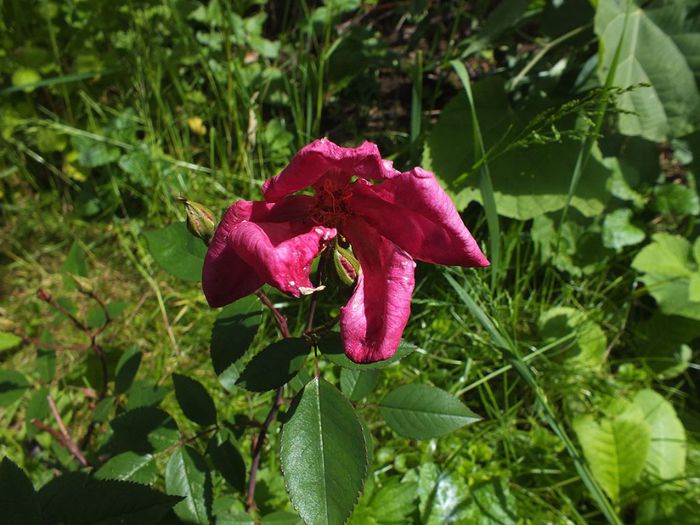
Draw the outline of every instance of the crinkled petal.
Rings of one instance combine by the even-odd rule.
[[[356,148],[347,148],[339,146],[324,137],[315,141],[302,148],[280,174],[267,180],[263,186],[263,193],[267,201],[277,201],[286,196],[321,182],[324,178],[330,178],[334,186],[341,186],[347,183],[352,176],[368,179],[389,179],[398,175],[398,171],[394,169],[391,161],[383,160],[376,145],[367,141]]]
[[[336,234],[335,229],[317,226],[303,220],[308,214],[310,198],[291,197],[278,203],[239,201],[229,208],[211,240],[204,264],[202,285],[208,303],[213,307],[226,305],[253,292],[266,282],[297,297],[312,288],[309,276],[311,262],[326,242]]]
[[[352,212],[361,216],[380,233],[417,259],[437,264],[456,265],[471,267],[476,266],[488,266],[489,262],[464,224],[452,201],[432,173],[419,168],[415,168],[390,180],[372,186],[361,181],[354,184],[349,206]]]
[[[344,232],[353,247],[354,252],[360,262],[362,271],[359,276],[355,290],[348,303],[341,309],[340,326],[346,355],[352,360],[359,363],[368,363],[387,359],[395,353],[410,314],[410,303],[414,285],[414,275],[415,263],[407,253],[379,234],[362,219],[354,218],[347,222]]]

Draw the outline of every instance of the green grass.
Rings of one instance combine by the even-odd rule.
[[[492,22],[488,2],[435,3],[424,9],[416,2],[393,8],[370,3],[330,2],[326,9],[310,2],[281,2],[258,8],[257,2],[211,2],[196,12],[173,0],[127,3],[119,8],[106,1],[43,8],[6,0],[1,6],[0,77],[0,315],[34,340],[47,330],[57,344],[84,344],[84,335],[35,296],[39,287],[73,303],[79,315],[87,315],[94,302],[65,285],[62,265],[74,241],[83,249],[96,293],[107,301],[125,301],[125,310],[105,331],[102,343],[114,362],[131,346],[144,353],[136,380],[153,392],[163,388],[159,407],[172,415],[184,440],[200,430],[181,413],[170,378],[175,372],[196,378],[206,386],[248,465],[255,426],[235,426],[242,418],[260,422],[268,412],[272,394],[229,393],[218,383],[209,358],[209,337],[216,315],[207,306],[198,284],[178,281],[158,267],[149,252],[143,232],[185,219],[177,196],[204,203],[218,214],[235,199],[259,199],[262,181],[279,172],[299,147],[324,134],[344,145],[371,139],[401,169],[417,164],[438,115],[452,97],[467,91],[474,135],[456,137],[463,149],[473,151],[475,169],[462,179],[477,180],[485,207],[470,204],[462,217],[494,263],[490,269],[448,269],[419,264],[411,319],[404,336],[420,350],[382,372],[376,389],[355,407],[375,438],[370,483],[359,503],[354,524],[378,512],[371,499],[394,479],[418,480],[417,498],[405,508],[410,523],[660,523],[693,514],[700,492],[696,354],[686,370],[667,378],[645,359],[640,338],[657,308],[630,265],[641,245],[604,250],[588,269],[579,259],[595,255],[579,238],[568,264],[556,257],[566,252],[565,223],[599,240],[604,216],[621,203],[611,199],[599,217],[587,218],[570,206],[595,143],[607,152],[634,141],[617,134],[606,93],[600,94],[597,119],[589,131],[567,130],[582,142],[577,164],[560,168],[571,185],[564,209],[547,215],[555,226],[554,257],[533,234],[537,221],[500,217],[489,148],[518,150],[516,144],[486,144],[491,113],[471,97],[471,87],[495,74],[519,81],[508,96],[528,115],[585,96],[572,82],[597,47],[593,27],[586,26],[539,58],[528,44],[557,41],[536,4],[482,42],[476,39]],[[585,412],[609,418],[611,403],[650,387],[670,401],[686,429],[688,453],[684,476],[660,481],[646,472],[612,501],[579,443],[572,423]],[[49,413],[30,413],[29,402],[40,388],[48,389],[74,437],[83,436],[94,411],[88,389],[96,388],[95,364],[84,351],[57,351],[52,377],[40,376],[47,361],[32,343],[0,352],[0,369],[22,372],[32,383],[20,400],[0,408],[0,451],[25,469],[36,486],[78,465],[46,432],[34,432],[30,417],[55,425]],[[418,442],[399,437],[380,418],[377,403],[396,386],[413,382],[431,383],[458,396],[484,420],[441,439]],[[605,335],[605,353],[597,364],[569,360],[578,332],[548,334],[541,326],[542,315],[556,307],[569,307],[585,314]],[[291,509],[279,471],[277,425],[265,447],[256,499],[261,514]],[[645,204],[634,213],[646,232],[669,231],[694,239],[697,212],[667,216],[654,208],[655,182],[645,190]],[[269,292],[295,334],[302,332],[308,303]],[[223,507],[244,511],[244,498],[214,471],[214,495]],[[337,314],[342,294],[320,294],[317,323]],[[265,316],[251,349],[259,350],[278,337],[272,318]],[[695,320],[668,317],[668,330],[682,326],[689,347],[700,333]],[[108,458],[98,449],[109,436],[109,425],[103,422],[88,451],[97,466]],[[146,391],[115,395],[108,419],[125,409]],[[164,489],[163,474],[170,450],[157,452],[155,487]],[[42,77],[26,85],[12,85],[13,74],[24,67]],[[339,369],[321,358],[321,374],[337,385]],[[566,74],[554,80],[546,76],[561,58],[569,59]],[[190,445],[204,453],[207,439],[193,439]],[[664,512],[650,513],[649,506],[663,500]],[[201,117],[206,134],[187,122]],[[286,390],[285,409],[293,393]]]

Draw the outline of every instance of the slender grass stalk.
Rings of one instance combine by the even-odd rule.
[[[415,165],[418,161],[418,141],[421,133],[422,125],[422,107],[423,85],[423,54],[421,49],[417,51],[412,87],[410,133],[410,146],[411,162]]]
[[[604,516],[611,525],[622,525],[621,521],[584,459],[563,427],[559,423],[543,389],[538,383],[531,369],[521,355],[516,345],[486,313],[471,296],[466,289],[457,282],[450,274],[445,272],[444,276],[462,301],[477,319],[492,338],[495,346],[534,393],[541,411],[542,417],[563,443],[581,479]]]
[[[479,170],[479,185],[486,216],[489,233],[490,259],[492,265],[491,284],[492,289],[495,288],[500,267],[500,253],[501,241],[500,228],[493,186],[487,161],[483,162]],[[486,154],[479,122],[477,115],[468,72],[461,61],[454,60],[449,62],[457,74],[464,88],[469,103],[473,132],[473,143],[475,160],[480,161]]]
[[[596,116],[593,126],[592,133],[586,133],[583,137],[570,183],[565,204],[562,213],[557,231],[557,243],[554,251],[555,257],[559,252],[562,226],[565,222],[572,199],[578,187],[582,175],[590,158],[594,144],[599,136],[605,114],[608,106],[609,100],[607,96],[603,94],[596,110]],[[609,69],[607,73],[604,88],[606,92],[612,88],[619,60],[620,53],[625,36],[629,15],[629,0],[626,4],[626,8],[622,31]]]

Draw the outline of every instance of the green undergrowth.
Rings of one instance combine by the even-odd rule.
[[[614,0],[547,2],[400,2],[400,7],[360,1],[292,2],[150,0],[142,3],[4,1],[0,11],[0,452],[24,470],[37,490],[61,473],[79,471],[135,481],[194,502],[192,513],[177,505],[170,518],[186,523],[252,523],[244,515],[251,444],[274,396],[237,386],[212,365],[209,340],[219,312],[209,309],[190,267],[175,272],[155,256],[149,233],[185,220],[178,196],[204,203],[218,215],[235,199],[259,199],[262,182],[280,171],[299,147],[322,135],[349,146],[371,139],[401,170],[419,164],[435,172],[493,264],[488,270],[418,265],[412,315],[403,338],[417,348],[398,363],[365,376],[368,388],[351,401],[374,439],[366,483],[350,524],[437,523],[692,523],[700,502],[700,465],[697,342],[700,332],[700,243],[698,239],[700,144],[697,38],[698,5],[678,0],[638,4]],[[443,437],[423,440],[403,437],[383,418],[381,401],[398,386],[420,382],[449,392],[482,419]],[[256,490],[257,515],[293,524],[297,519],[280,474],[280,426],[274,424],[265,447]],[[296,336],[303,333],[309,299],[297,301],[265,288]],[[197,380],[215,403],[214,420],[194,421],[186,408],[199,390],[180,375]],[[247,349],[246,360],[280,338],[273,320],[265,311]],[[336,316],[351,290],[330,288],[319,295],[317,325]],[[45,427],[58,428],[47,395],[91,466],[85,468]],[[195,456],[192,480],[208,493],[179,493],[167,471]],[[351,397],[350,373],[322,354],[318,361],[321,376]],[[89,339],[65,314],[66,310],[98,333],[107,364],[107,385]],[[311,356],[284,391],[283,413],[315,366]],[[185,231],[182,226],[167,241],[179,247]],[[654,42],[635,43],[634,34],[654,34]],[[39,289],[51,295],[62,311],[36,295]],[[187,251],[196,267],[204,246]]]

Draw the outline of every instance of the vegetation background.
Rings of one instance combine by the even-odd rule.
[[[695,523],[700,509],[700,465],[697,339],[700,334],[700,207],[695,178],[700,169],[700,1],[550,0],[397,1],[107,0],[35,1],[1,0],[0,25],[0,453],[22,468],[40,494],[45,523],[71,522],[76,507],[89,507],[90,493],[72,486],[80,505],[49,482],[63,472],[95,472],[96,478],[132,480],[184,498],[164,519],[182,523],[253,523],[246,511],[246,471],[251,459],[250,443],[267,414],[271,396],[234,385],[241,370],[221,365],[215,312],[207,307],[197,281],[204,246],[185,233],[179,195],[203,203],[218,214],[235,199],[259,199],[262,181],[278,172],[301,146],[322,135],[349,146],[370,139],[401,169],[417,165],[433,170],[457,202],[466,222],[494,264],[488,271],[419,266],[412,315],[404,338],[419,348],[398,364],[376,371],[349,372],[321,358],[321,373],[350,397],[374,439],[368,480],[350,522],[360,524],[425,523]],[[398,386],[419,381],[447,390],[484,419],[440,439],[420,440],[401,437],[382,420],[380,399]],[[255,500],[263,523],[297,523],[280,474],[278,425],[273,425],[265,446]],[[265,315],[251,321],[243,362],[278,338],[273,321]],[[296,334],[303,330],[304,303],[267,291]],[[329,319],[343,303],[331,294],[320,295],[319,312]],[[0,482],[10,483],[16,473],[4,462]],[[301,385],[289,383],[286,403]]]

